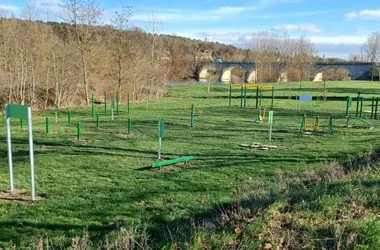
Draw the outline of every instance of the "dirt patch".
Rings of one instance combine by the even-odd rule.
[[[54,146],[42,145],[40,148],[41,151],[46,151],[50,150],[54,148]]]
[[[13,201],[25,203],[33,203],[32,198],[31,196],[27,196],[26,194],[26,190],[22,189],[18,189],[20,190],[15,190],[12,192],[8,191],[4,192],[0,192],[0,202],[9,202]],[[44,198],[39,196],[37,196],[35,201],[39,201],[44,200]]]
[[[155,172],[172,172],[176,170],[174,169],[173,165],[170,166],[165,166],[161,168],[163,169],[155,168],[151,168],[150,171]]]
[[[132,134],[124,133],[119,133],[114,135],[122,138],[129,138],[134,136]]]
[[[79,143],[88,143],[88,139],[85,139],[83,138],[79,140],[76,138],[70,138],[69,141]]]

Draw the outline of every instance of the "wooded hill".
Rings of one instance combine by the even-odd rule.
[[[117,29],[110,26],[98,26],[36,21],[2,18],[0,22],[0,104],[11,103],[30,104],[37,108],[49,108],[55,105],[64,106],[88,104],[91,94],[100,95],[106,90],[119,90],[123,101],[126,97],[126,93],[131,93],[135,101],[148,97],[153,98],[163,94],[162,87],[166,82],[187,79],[194,79],[205,61],[209,61],[216,57],[226,61],[241,61],[247,59],[248,51],[229,45],[167,35],[160,35],[146,32],[138,28],[133,28],[126,30]]]

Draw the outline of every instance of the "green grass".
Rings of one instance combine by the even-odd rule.
[[[33,111],[33,118],[37,194],[47,198],[34,204],[15,202],[0,202],[0,246],[8,247],[12,244],[25,248],[35,246],[38,237],[48,237],[55,249],[69,246],[72,238],[88,232],[90,239],[96,243],[117,235],[111,225],[120,220],[125,228],[147,228],[152,248],[168,248],[178,242],[186,242],[195,248],[203,244],[217,248],[236,240],[237,235],[232,230],[224,232],[223,227],[213,231],[186,230],[183,234],[175,231],[182,226],[191,228],[192,218],[197,221],[212,216],[223,207],[240,200],[245,200],[252,209],[280,209],[291,195],[292,187],[288,184],[308,179],[311,172],[325,170],[330,162],[347,162],[379,148],[380,120],[370,120],[375,129],[349,128],[345,126],[345,101],[313,101],[313,112],[309,114],[307,103],[301,106],[304,111],[295,111],[295,101],[287,97],[301,94],[323,95],[319,83],[305,83],[299,91],[299,83],[275,84],[274,117],[272,143],[279,149],[259,152],[249,151],[238,145],[257,141],[268,144],[268,127],[266,123],[252,124],[259,112],[255,109],[254,91],[249,91],[248,107],[244,109],[240,108],[239,89],[233,91],[232,107],[228,108],[228,85],[213,85],[211,93],[207,94],[207,86],[195,84],[180,86],[170,86],[166,97],[152,101],[132,104],[130,116],[125,105],[120,107],[121,115],[113,121],[109,117],[104,117],[102,106],[97,106],[97,112],[101,112],[101,128],[97,129],[90,108],[73,108],[73,126],[67,126],[67,110],[60,110],[58,124],[54,123],[54,111]],[[293,214],[299,217],[323,219],[326,214],[332,215],[341,202],[349,199],[349,193],[356,190],[359,196],[363,195],[362,188],[368,188],[353,177],[346,177],[355,179],[348,182],[336,180],[336,186],[331,183],[314,184],[302,194],[308,198],[305,205],[300,204]],[[26,128],[20,130],[19,121],[12,120],[12,140],[15,182],[16,188],[25,188],[29,194],[29,160]],[[370,97],[379,95],[379,82],[328,82],[327,96],[356,96],[359,90],[367,99],[364,104],[364,118],[369,119]],[[195,156],[189,167],[173,166],[163,171],[150,171],[149,167],[157,158],[157,120],[165,121],[162,156],[167,159],[190,155]],[[308,127],[312,126],[315,116],[320,115],[321,129],[327,130],[328,118],[333,115],[334,134],[330,136],[304,136],[298,133],[303,113],[308,114]],[[8,190],[8,166],[4,120],[0,126],[0,190]],[[326,221],[323,227],[307,227],[308,234],[316,238],[335,234]],[[265,221],[256,220],[248,231],[256,235],[266,231]],[[196,111],[202,110],[203,114],[195,118],[195,128],[190,128],[190,103],[194,103]],[[83,128],[82,140],[76,141],[76,129],[74,125],[81,121]],[[45,116],[51,117],[51,134],[45,134]],[[126,136],[128,116],[133,120],[132,135]],[[372,182],[378,182],[380,174],[368,172],[364,176],[370,176]],[[251,246],[263,244],[263,239],[246,241]],[[368,195],[375,197],[379,190],[371,186]],[[368,229],[365,222],[354,227],[359,231]],[[270,105],[270,98],[263,98],[262,105]],[[252,197],[257,197],[256,206],[249,202]],[[355,112],[356,102],[352,103],[351,113]],[[353,120],[354,125],[363,126],[361,122]],[[270,91],[265,91],[263,96],[270,97]]]

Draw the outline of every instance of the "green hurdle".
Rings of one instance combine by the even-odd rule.
[[[163,166],[174,164],[181,162],[185,162],[186,166],[188,163],[188,161],[192,160],[195,158],[192,156],[185,156],[187,157],[183,157],[169,160],[159,162],[155,162],[152,164],[152,168],[157,168],[157,167],[161,170]]]

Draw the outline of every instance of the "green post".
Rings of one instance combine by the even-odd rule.
[[[130,112],[130,93],[128,93],[127,100],[127,108],[128,110],[127,111],[129,116]]]
[[[332,134],[333,132],[333,126],[332,117],[331,115],[329,119],[328,134]]]
[[[131,118],[128,118],[128,134],[130,135],[132,132],[132,123]]]
[[[350,113],[349,115],[349,110],[352,104],[352,98],[348,96],[347,97],[346,112],[346,117],[349,117]]]
[[[104,116],[107,116],[107,93],[108,92],[104,91]]]
[[[98,112],[96,115],[96,127],[99,128],[100,126],[100,115]]]
[[[20,128],[23,129],[24,122],[23,119],[20,119]]]
[[[305,130],[306,122],[306,115],[304,114],[301,122],[300,129],[300,133],[301,133]]]
[[[359,103],[360,99],[359,101],[360,97],[360,90],[358,93],[357,100],[356,111],[355,116],[358,117],[359,113]]]
[[[243,87],[241,87],[241,97],[240,95],[241,99],[241,109],[243,106],[243,93],[244,95],[243,91],[244,91]]]
[[[319,132],[319,116],[317,115],[315,119],[317,119],[315,121],[314,128],[314,132]]]
[[[91,97],[92,103],[92,117],[94,117],[95,111],[94,102],[95,102],[94,98],[94,94],[92,94],[92,99]]]
[[[231,99],[232,91],[232,87],[230,83],[229,90],[229,107],[231,107]]]
[[[271,109],[273,109],[274,101],[274,87],[272,87],[272,92],[271,105]]]
[[[68,110],[68,125],[71,125],[72,115],[72,114],[71,110]]]
[[[269,111],[268,118],[268,122],[270,126],[269,131],[269,141],[273,140],[272,139],[272,133],[273,117],[273,111]]]
[[[259,89],[259,106],[262,107],[262,89]]]
[[[246,108],[247,100],[247,88],[245,85],[244,90],[244,108]]]
[[[377,119],[378,107],[378,97],[376,97],[375,110],[374,119],[376,120]]]
[[[193,128],[194,126],[194,104],[191,104],[191,112],[190,116],[191,120],[190,123],[190,127]]]
[[[49,121],[49,117],[46,117],[46,133],[47,135],[50,131]]]
[[[79,121],[77,124],[77,140],[80,140],[81,134],[81,124]]]
[[[256,93],[256,109],[258,109],[258,97],[259,93],[259,89],[257,86]]]
[[[360,102],[360,108],[359,117],[362,118],[362,114],[363,104],[363,97],[359,98],[361,99]]]
[[[372,98],[371,113],[371,118],[372,120],[374,116],[373,112],[374,114],[374,109],[375,99],[373,96]]]
[[[119,115],[119,91],[117,91],[116,94],[116,115]]]
[[[114,113],[115,103],[114,99],[112,99],[111,104],[111,120],[114,120]]]

